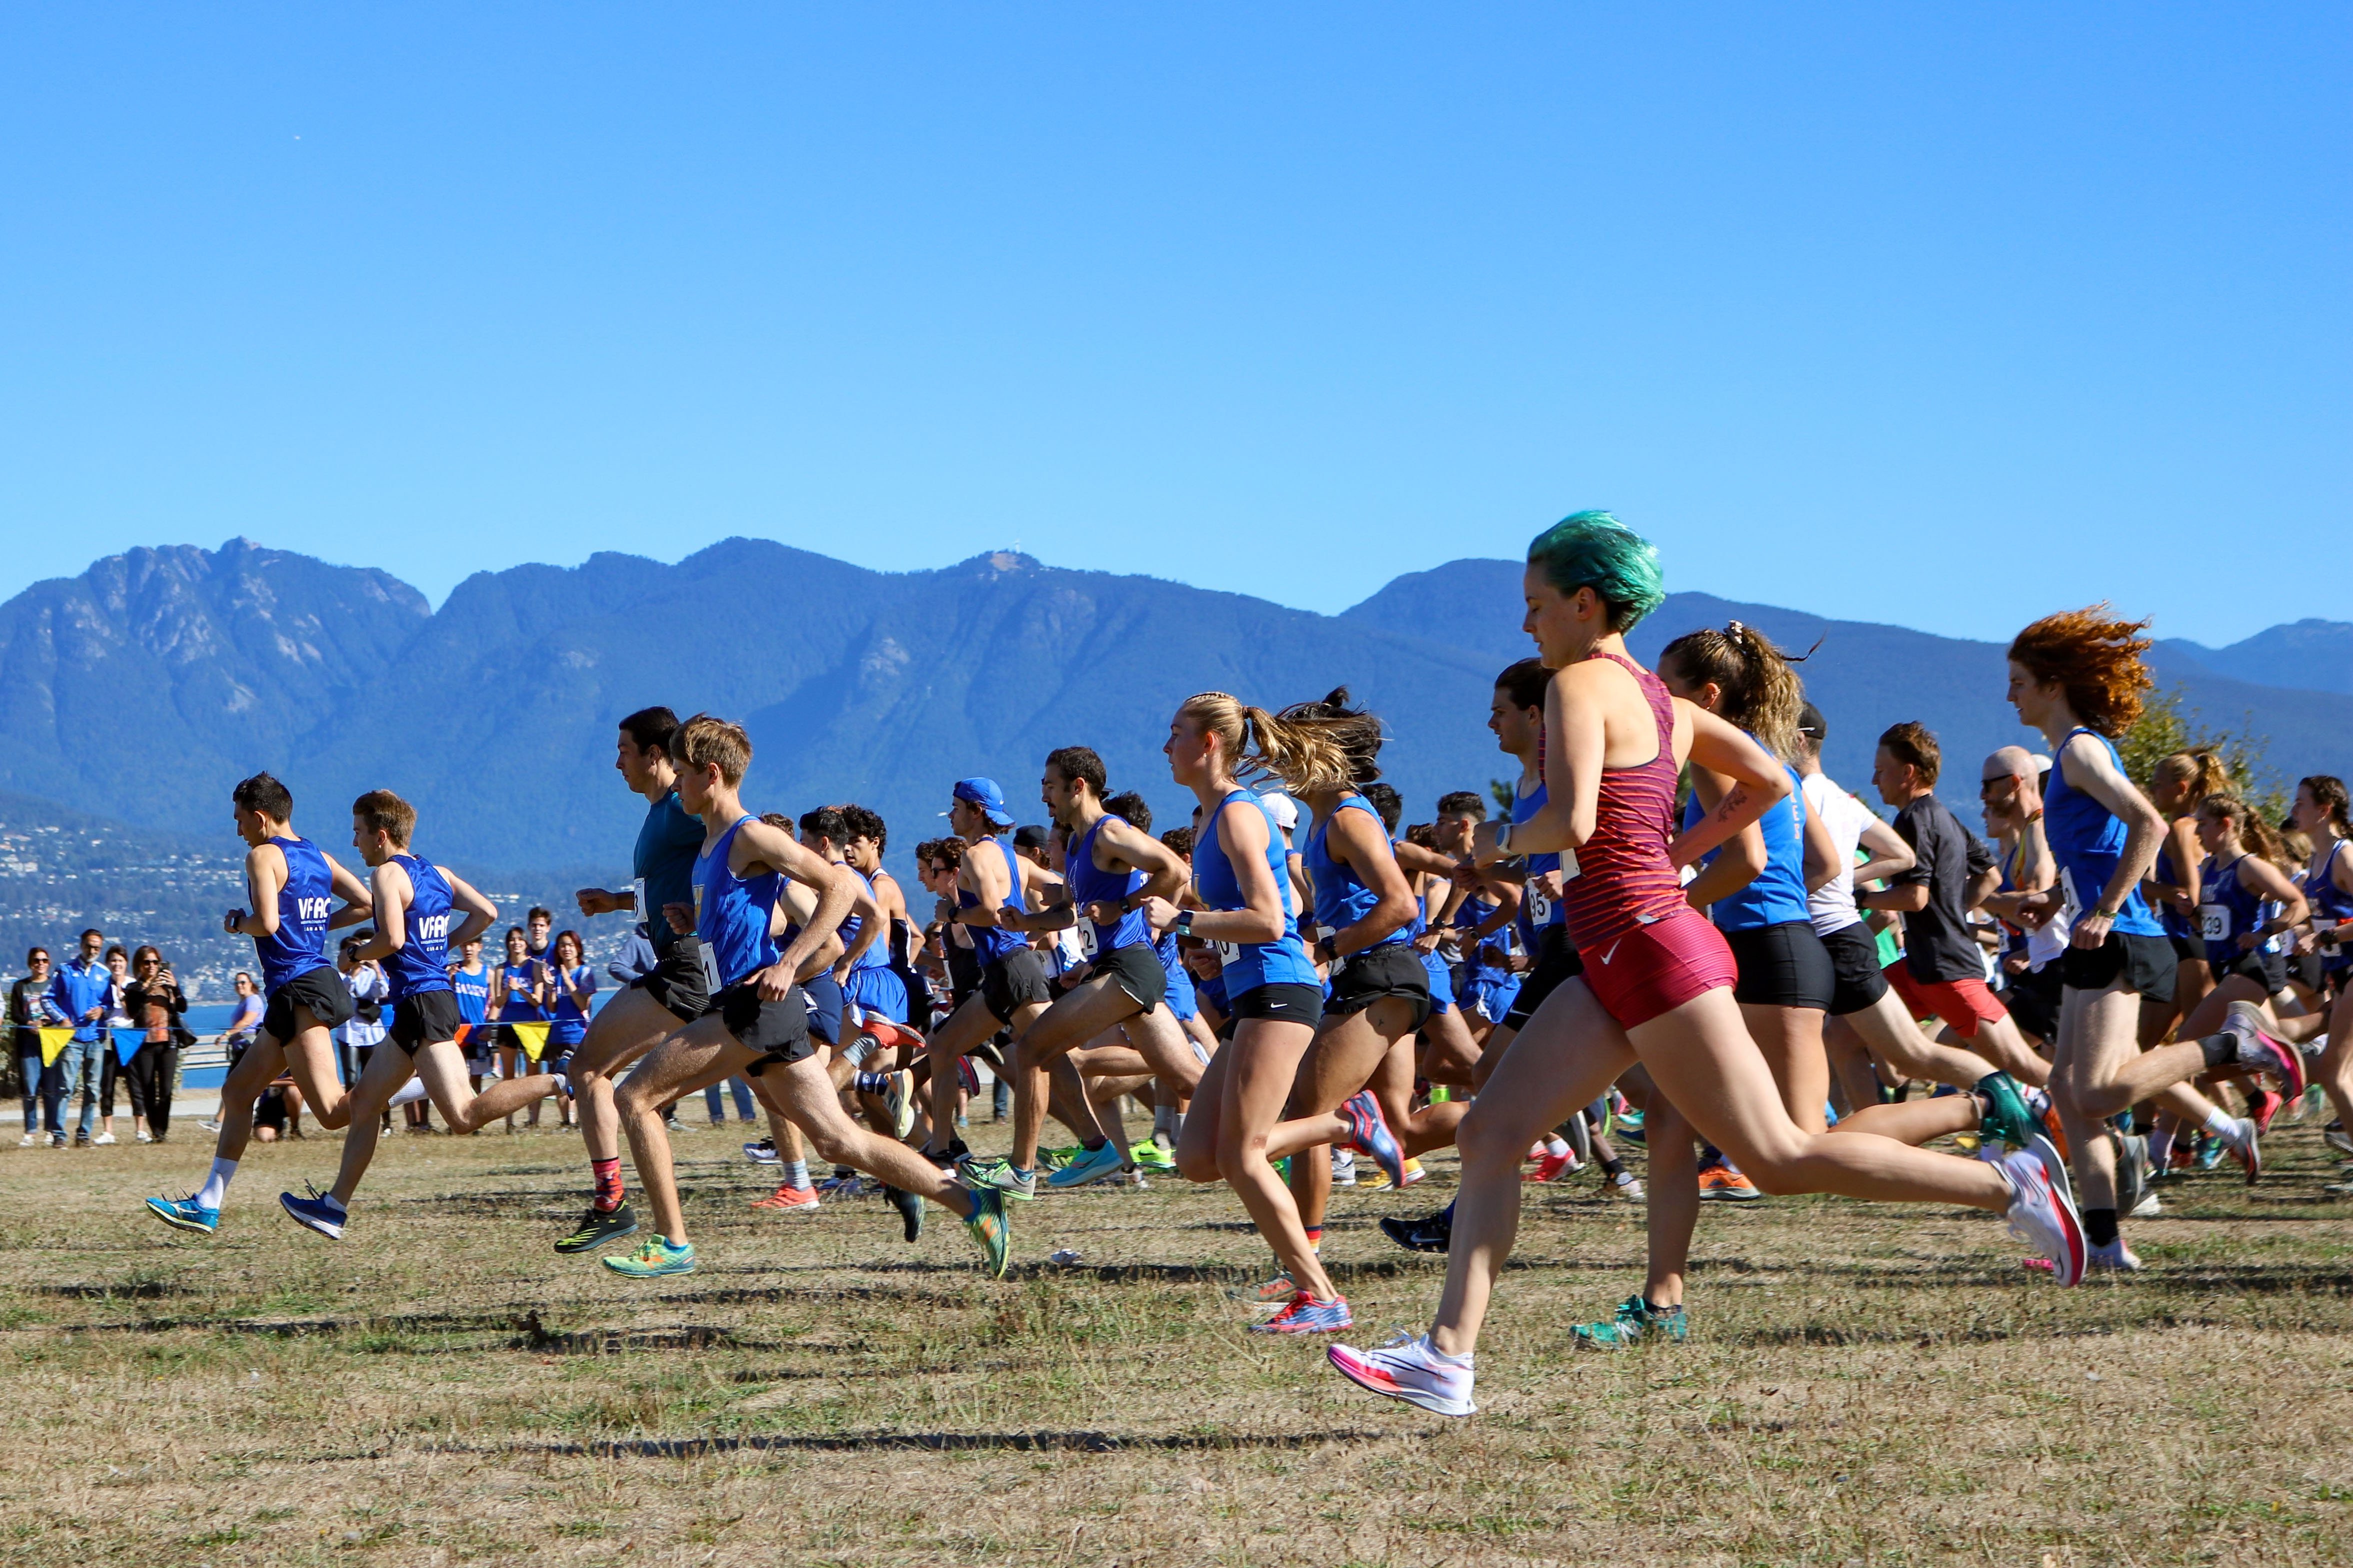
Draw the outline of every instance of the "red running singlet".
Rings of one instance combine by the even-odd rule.
[[[1568,928],[1585,965],[1583,980],[1621,1028],[1636,1028],[1711,989],[1732,986],[1738,973],[1727,945],[1714,925],[1689,906],[1667,852],[1674,821],[1677,771],[1672,751],[1673,701],[1658,678],[1617,655],[1600,654],[1623,667],[1641,689],[1657,724],[1658,749],[1653,760],[1630,768],[1604,770],[1599,785],[1595,831],[1577,854],[1577,874],[1565,884],[1564,903]]]

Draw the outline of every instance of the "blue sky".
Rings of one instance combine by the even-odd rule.
[[[470,572],[617,548],[670,560],[733,532],[768,536],[885,569],[920,569],[1014,543],[1053,563],[1158,574],[1336,611],[1398,574],[1465,555],[1509,555],[1567,509],[1607,504],[1662,544],[1672,585],[1979,637],[2099,596],[2209,643],[2306,615],[2353,620],[2343,589],[2353,384],[2347,237],[2353,28],[2343,7],[10,7],[0,19],[0,595],[135,544],[253,539],[395,571],[438,599]]]

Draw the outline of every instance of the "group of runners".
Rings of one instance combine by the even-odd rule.
[[[1164,832],[1083,745],[1049,752],[1038,785],[1051,827],[1018,835],[1003,790],[978,776],[952,786],[947,836],[918,845],[916,898],[884,869],[885,823],[857,805],[757,816],[742,804],[753,746],[738,724],[649,707],[619,721],[615,766],[648,805],[628,889],[583,889],[582,913],[633,915],[653,963],[582,1025],[568,1048],[487,1081],[469,1070],[459,979],[497,910],[460,878],[418,852],[414,809],[382,789],[352,805],[364,881],[293,831],[289,792],[265,773],[234,791],[251,900],[226,926],[256,941],[267,1004],[259,1038],[230,1072],[213,1168],[195,1193],[146,1205],[179,1230],[214,1233],[263,1087],[290,1073],[323,1127],[347,1129],[335,1185],[280,1201],[297,1224],[341,1238],[389,1106],[428,1096],[453,1131],[472,1131],[556,1093],[575,1102],[590,1171],[588,1206],[554,1248],[643,1279],[695,1268],[669,1145],[668,1108],[701,1089],[748,1079],[772,1131],[745,1152],[781,1168],[765,1210],[815,1211],[824,1191],[879,1190],[913,1242],[935,1207],[957,1216],[995,1276],[1012,1257],[1011,1208],[1051,1189],[1164,1173],[1230,1185],[1276,1260],[1255,1332],[1332,1335],[1354,1322],[1319,1254],[1334,1181],[1410,1186],[1429,1152],[1459,1149],[1461,1186],[1441,1211],[1383,1222],[1398,1246],[1446,1254],[1446,1281],[1429,1330],[1373,1349],[1332,1343],[1330,1364],[1366,1389],[1450,1415],[1472,1413],[1475,1341],[1515,1234],[1523,1185],[1593,1163],[1609,1193],[1647,1199],[1649,1267],[1642,1290],[1577,1334],[1599,1349],[1684,1337],[1684,1267],[1702,1202],[1802,1193],[1976,1207],[2001,1216],[2057,1284],[2139,1267],[2121,1231],[2180,1163],[2232,1159],[2254,1180],[2272,1118],[2317,1083],[2353,1142],[2342,921],[2353,913],[2346,788],[2320,776],[2298,785],[2289,847],[2205,752],[2165,759],[2145,795],[2116,750],[2148,688],[2142,626],[2089,609],[2039,620],[2010,645],[2009,700],[2048,755],[2009,747],[1984,761],[1980,794],[1989,852],[1936,798],[1944,758],[1917,724],[1882,735],[1872,781],[1894,825],[1821,773],[1825,725],[1787,655],[1739,622],[1680,637],[1646,669],[1624,638],[1665,597],[1656,551],[1607,513],[1581,512],[1544,531],[1528,550],[1523,623],[1535,651],[1497,676],[1488,722],[1519,774],[1494,804],[1463,791],[1413,826],[1380,774],[1381,722],[1342,690],[1272,711],[1211,690],[1178,704],[1163,750],[1192,818]],[[330,931],[362,924],[390,983],[393,1029],[353,1083],[339,1081],[329,1036],[352,1002],[324,948]],[[957,1134],[977,1060],[1011,1089],[1010,1149],[981,1158]],[[1648,1188],[1627,1170],[1612,1135],[1646,1142]],[[1128,1099],[1153,1108],[1152,1138],[1129,1138]]]

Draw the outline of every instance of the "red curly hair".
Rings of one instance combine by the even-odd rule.
[[[2128,728],[2142,710],[2142,695],[2154,682],[2141,657],[2153,644],[2144,634],[2150,622],[2113,619],[2105,602],[2088,608],[2058,613],[2040,619],[2017,635],[2007,655],[2039,683],[2063,685],[2069,706],[2082,723],[2110,738]]]

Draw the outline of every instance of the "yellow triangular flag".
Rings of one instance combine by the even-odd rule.
[[[521,1042],[527,1058],[535,1063],[541,1058],[545,1047],[551,1025],[545,1022],[531,1023],[519,1022],[506,1026]]]
[[[41,1027],[39,1031],[43,1066],[53,1065],[73,1036],[75,1030],[71,1026]]]

